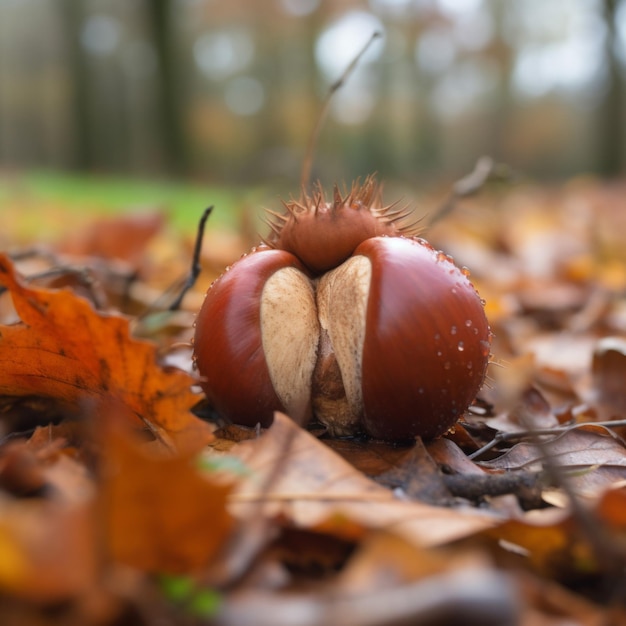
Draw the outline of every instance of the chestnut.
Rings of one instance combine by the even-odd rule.
[[[316,359],[319,325],[315,311],[315,299],[313,287],[297,258],[285,251],[259,247],[239,260],[211,285],[197,318],[194,339],[194,356],[197,367],[205,381],[202,385],[209,400],[217,411],[236,423],[253,426],[258,422],[265,427],[270,424],[275,410],[303,413],[309,419],[310,382]]]
[[[474,399],[482,384],[490,354],[491,333],[482,302],[465,271],[458,268],[450,258],[398,224],[406,214],[382,206],[376,183],[369,177],[362,186],[355,185],[344,197],[336,189],[332,200],[327,202],[322,191],[289,204],[285,215],[274,214],[273,238],[240,259],[210,286],[196,321],[193,355],[208,399],[220,414],[238,424],[269,426],[274,410],[280,410],[303,422],[316,418],[334,436],[366,435],[390,441],[438,437],[452,427]]]

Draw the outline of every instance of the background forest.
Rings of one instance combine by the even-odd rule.
[[[281,181],[294,188],[306,145],[325,93],[375,29],[385,36],[371,47],[354,75],[336,98],[317,151],[315,174],[327,184],[378,171],[382,177],[402,180],[411,184],[456,177],[470,170],[477,157],[485,153],[533,177],[565,177],[582,172],[613,176],[624,169],[626,42],[626,2],[617,0],[369,0],[150,0],[0,0],[0,165],[4,168],[46,168],[139,175],[177,175],[203,182],[250,183]]]

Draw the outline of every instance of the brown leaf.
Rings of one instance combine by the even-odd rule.
[[[442,624],[516,624],[519,611],[515,590],[508,575],[467,560],[463,565],[459,560],[448,570],[408,584],[388,584],[400,577],[389,566],[389,560],[393,564],[393,556],[384,562],[382,567],[372,570],[373,578],[352,582],[354,589],[344,591],[334,584],[313,594],[309,591],[278,594],[262,594],[252,591],[238,593],[235,597],[226,598],[214,622],[215,626],[292,626],[296,622],[301,626],[318,626],[322,624],[364,626],[419,624],[432,626]],[[423,553],[406,549],[405,557],[419,559]],[[375,584],[381,580],[386,584]]]
[[[106,453],[103,458],[102,506],[106,522],[110,550],[114,560],[148,572],[189,573],[207,567],[230,533],[232,521],[226,509],[226,501],[231,489],[230,485],[216,484],[200,467],[196,456],[187,452],[173,457],[163,455],[134,440],[125,425],[105,414],[102,423]]]
[[[471,461],[454,442],[444,437],[440,439],[429,442],[427,448],[430,455],[439,466],[444,466],[450,471],[467,475],[473,475],[484,476],[484,470]]]
[[[43,500],[20,500],[9,503],[3,502],[0,506],[0,588],[25,599],[44,602],[57,601],[79,594],[91,585],[95,577],[95,563],[93,513],[90,503],[68,504]]]
[[[502,558],[502,550],[509,553],[511,561],[518,567],[522,565],[545,577],[569,583],[590,582],[595,576],[604,579],[606,597],[611,597],[611,590],[623,594],[623,569],[626,556],[626,518],[623,513],[625,501],[623,487],[605,492],[592,506],[581,508],[572,507],[568,510],[545,509],[527,513],[523,519],[511,519],[478,535],[497,541],[497,548]]]
[[[83,256],[96,256],[105,258],[125,260],[134,265],[139,262],[145,254],[145,248],[147,244],[162,228],[166,220],[162,213],[151,212],[117,216],[112,218],[101,218],[94,221],[60,245],[62,251],[68,254]]]
[[[34,497],[15,499],[0,492],[0,589],[21,598],[38,602],[59,602],[84,592],[95,582],[97,561],[95,511],[93,505],[93,487],[81,467],[65,456],[58,456],[54,462],[41,462],[24,442],[3,451],[0,463],[5,470],[15,462],[18,455],[22,473],[20,478],[19,467],[11,468],[16,472],[11,481],[13,486],[27,487],[48,485],[47,498]]]
[[[233,510],[238,516],[255,515],[283,515],[300,527],[312,528],[337,515],[341,515],[367,528],[392,530],[401,534],[419,545],[440,545],[471,534],[496,523],[496,518],[470,509],[445,509],[418,502],[409,502],[396,498],[392,492],[370,480],[309,433],[299,427],[286,416],[277,413],[271,427],[259,438],[237,444],[230,449],[229,454],[237,456],[252,470],[251,477],[240,482],[231,499]],[[279,461],[283,464],[279,473],[264,492],[264,481]]]
[[[377,481],[393,489],[399,489],[410,498],[433,504],[445,506],[452,504],[453,498],[445,483],[437,465],[420,439],[417,439],[414,446],[403,456],[393,468],[378,477]]]
[[[325,444],[357,469],[369,477],[374,478],[391,470],[407,453],[410,447],[402,445],[388,443],[378,440],[367,440],[343,438],[333,439],[333,438],[324,439]]]
[[[595,605],[581,595],[575,593],[556,583],[522,571],[516,571],[516,578],[520,591],[520,595],[523,603],[521,624],[532,626],[561,626],[568,624],[579,626],[605,626],[609,624],[623,624],[626,617],[621,609],[613,610]]]
[[[102,400],[120,400],[137,419],[137,425],[146,424],[155,437],[167,444],[172,440],[181,446],[199,450],[211,437],[207,425],[193,416],[189,410],[199,399],[191,390],[194,379],[182,371],[162,368],[156,364],[156,345],[130,337],[128,320],[122,317],[95,312],[88,302],[68,291],[55,291],[31,288],[24,285],[6,256],[0,256],[0,283],[9,289],[22,323],[9,326],[0,325],[0,395],[17,396],[43,396],[72,405],[81,411]]]
[[[34,453],[23,442],[11,442],[2,447],[2,456],[0,456],[0,488],[16,496],[29,495],[39,492],[45,486],[45,478],[43,470]]]
[[[482,467],[503,470],[525,469],[529,470],[545,466],[545,453],[549,454],[551,463],[558,466],[562,470],[571,470],[568,479],[579,491],[593,494],[615,482],[626,478],[626,448],[621,440],[608,429],[599,425],[588,424],[571,428],[545,442],[540,446],[534,443],[526,442],[517,444],[508,451],[496,459],[479,463]]]
[[[476,567],[484,567],[488,565],[488,559],[483,559],[474,552],[470,554],[460,549],[456,554],[442,549],[427,549],[417,546],[400,536],[383,531],[370,533],[360,544],[344,570],[340,574],[337,581],[333,581],[332,585],[350,593],[372,593],[381,589],[390,588],[456,569],[461,569],[469,565]]]
[[[623,485],[614,489],[608,490],[603,494],[598,502],[596,510],[597,515],[613,530],[622,534],[622,543],[623,549],[626,549],[626,489]]]
[[[509,550],[512,554],[521,556],[533,570],[545,576],[562,579],[592,572],[597,566],[592,546],[578,530],[576,523],[568,513],[548,509],[541,512],[536,512],[523,519],[511,519],[492,529],[485,530],[484,535],[497,541],[500,549]]]
[[[618,337],[606,337],[597,343],[593,352],[592,371],[592,380],[594,399],[602,404],[612,408],[615,413],[626,414],[626,387],[623,383],[626,379],[626,340]]]

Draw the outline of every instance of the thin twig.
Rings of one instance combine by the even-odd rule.
[[[173,311],[178,310],[186,293],[193,287],[202,269],[200,259],[205,228],[206,223],[215,206],[212,205],[205,209],[199,221],[192,259],[191,268],[178,296],[167,309]]]
[[[526,492],[530,492],[546,486],[546,476],[544,471],[533,471],[520,470],[501,474],[487,474],[482,475],[466,474],[443,474],[443,480],[446,486],[454,496],[472,500],[481,500],[488,496],[493,497],[512,493],[520,497]]]
[[[625,583],[624,574],[624,568],[626,561],[626,551],[619,546],[606,524],[591,510],[583,505],[578,495],[570,482],[570,474],[567,468],[559,464],[550,450],[548,443],[540,437],[541,430],[533,428],[527,421],[525,425],[528,432],[534,433],[534,444],[541,453],[543,467],[549,483],[560,488],[567,498],[571,509],[571,515],[578,527],[583,537],[588,543],[594,556],[600,572],[608,586],[612,586],[611,600],[617,600],[619,587],[623,588]],[[571,430],[587,424],[578,424],[561,430],[560,432]],[[613,426],[617,423],[611,422]],[[623,419],[622,424],[626,423]]]
[[[229,495],[229,502],[235,503],[278,502],[308,501],[313,502],[387,502],[396,500],[387,490],[383,493],[364,495],[360,494],[340,493],[336,494],[306,493],[236,493]]]
[[[104,304],[100,295],[96,291],[95,287],[97,283],[92,269],[88,267],[72,266],[57,265],[41,272],[29,275],[24,277],[29,283],[37,281],[42,281],[62,277],[74,278],[80,286],[84,287],[88,292],[94,305],[98,308],[103,308]],[[7,287],[0,285],[0,295],[8,291]],[[12,260],[19,260],[21,256],[17,255],[9,255]],[[47,260],[53,259],[53,256],[41,257]],[[23,256],[22,258],[28,258],[28,256]],[[58,263],[57,259],[53,260]]]
[[[427,226],[430,227],[445,217],[453,211],[459,199],[472,196],[479,192],[489,181],[496,179],[507,179],[511,178],[511,174],[507,166],[496,163],[490,156],[482,156],[476,163],[472,172],[454,183],[452,190],[449,195],[440,207],[432,214],[428,220]]]
[[[515,432],[498,432],[492,440],[468,456],[469,459],[475,460],[502,442],[520,441],[546,435],[558,435],[583,426],[599,426],[609,428],[613,428],[626,427],[626,420],[611,420],[613,421],[588,422],[557,427],[552,428],[524,430]]]
[[[42,259],[53,265],[58,264],[59,263],[57,254],[46,248],[45,249],[37,245],[29,248],[12,251],[7,254],[12,261],[17,262],[34,258]]]
[[[309,185],[313,159],[314,150],[320,133],[330,109],[331,102],[334,95],[345,83],[347,79],[371,44],[383,35],[379,31],[375,31],[359,53],[355,57],[348,66],[338,80],[331,85],[317,120],[316,124],[310,137],[302,167],[300,184],[304,191]]]

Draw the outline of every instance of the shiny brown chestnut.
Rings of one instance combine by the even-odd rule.
[[[369,178],[362,187],[356,186],[344,197],[336,192],[331,202],[326,202],[322,193],[287,206],[287,213],[273,224],[274,238],[233,264],[210,288],[197,319],[194,343],[195,359],[208,399],[220,414],[239,424],[268,426],[275,410],[281,410],[304,422],[314,417],[336,436],[363,434],[390,441],[438,437],[452,427],[474,399],[482,384],[489,359],[491,334],[482,303],[467,274],[421,238],[403,236],[406,229],[396,226],[398,213],[381,206],[376,184]]]
[[[367,304],[362,376],[363,404],[363,430],[371,436],[394,441],[416,435],[431,438],[444,434],[454,424],[473,401],[483,382],[489,358],[491,334],[482,302],[465,273],[455,266],[450,258],[434,249],[425,241],[396,238],[368,239],[356,249],[354,258],[365,257],[371,266],[370,287]]]
[[[318,323],[315,311],[313,288],[297,258],[285,251],[259,247],[239,260],[211,285],[197,318],[194,341],[194,357],[198,370],[206,381],[202,385],[208,399],[218,412],[236,423],[254,426],[258,421],[264,427],[270,425],[274,410],[303,413],[310,418],[309,399],[305,382],[311,378],[318,342]]]

